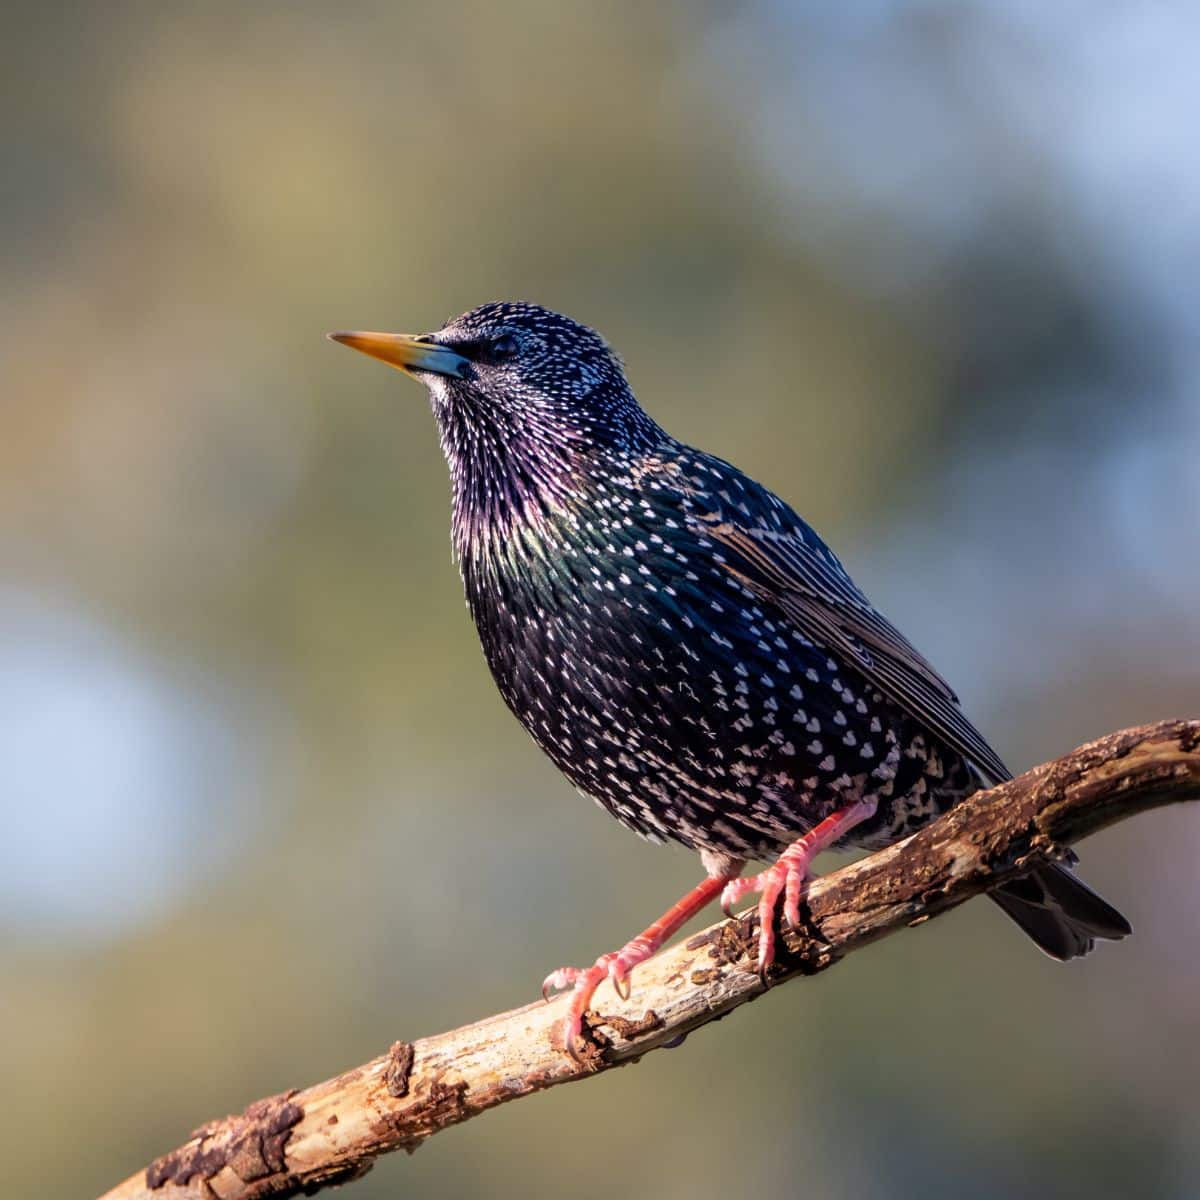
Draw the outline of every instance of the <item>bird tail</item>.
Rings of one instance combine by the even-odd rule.
[[[989,897],[1049,956],[1063,962],[1085,954],[1093,949],[1095,939],[1117,940],[1130,934],[1132,929],[1125,917],[1076,877],[1066,865],[1052,864],[1037,869],[990,892]]]

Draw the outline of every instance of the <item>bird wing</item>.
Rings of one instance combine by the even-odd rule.
[[[705,534],[721,547],[722,566],[742,579],[746,585],[784,611],[806,637],[825,647],[855,668],[880,691],[995,781],[1011,778],[1011,773],[960,709],[955,692],[920,653],[870,602],[853,582],[835,555],[801,519],[769,493],[769,504],[737,503],[736,509],[751,515],[742,518],[732,504],[701,514],[702,502],[697,504],[692,514]]]

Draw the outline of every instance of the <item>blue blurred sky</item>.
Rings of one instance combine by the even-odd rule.
[[[263,815],[259,803],[264,783],[255,752],[270,705],[256,704],[230,681],[203,677],[198,670],[155,660],[106,625],[50,596],[0,592],[0,785],[10,817],[0,848],[0,916],[8,936],[41,943],[47,936],[99,939],[128,930],[133,922],[156,919],[167,906],[178,904],[196,879],[239,868],[239,852]]]

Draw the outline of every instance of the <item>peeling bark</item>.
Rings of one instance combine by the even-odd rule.
[[[761,994],[765,986],[755,973],[756,919],[752,913],[713,926],[637,968],[631,1001],[621,1002],[606,985],[602,990],[604,1012],[588,1013],[588,1049],[581,1064],[564,1054],[558,1028],[564,1004],[536,1002],[443,1034],[393,1045],[386,1055],[328,1081],[252,1103],[242,1114],[204,1125],[185,1143],[108,1192],[102,1200],[245,1200],[306,1194],[360,1177],[383,1152],[414,1149],[435,1133],[507,1101],[624,1064],[669,1044]],[[806,929],[784,932],[769,984],[823,971],[854,949],[935,916],[1063,852],[1065,847],[1117,821],[1151,808],[1200,797],[1200,721],[1169,721],[1114,733],[966,801],[911,838],[811,883],[803,911]]]

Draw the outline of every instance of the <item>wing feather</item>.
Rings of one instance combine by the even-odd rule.
[[[724,549],[724,566],[787,614],[804,635],[847,662],[901,708],[995,781],[1010,778],[1010,772],[962,711],[954,691],[907,639],[869,603],[834,555],[807,526],[787,510],[795,524],[776,525],[781,510],[776,506],[762,525],[733,517],[728,510],[708,513],[698,519],[704,532]]]

